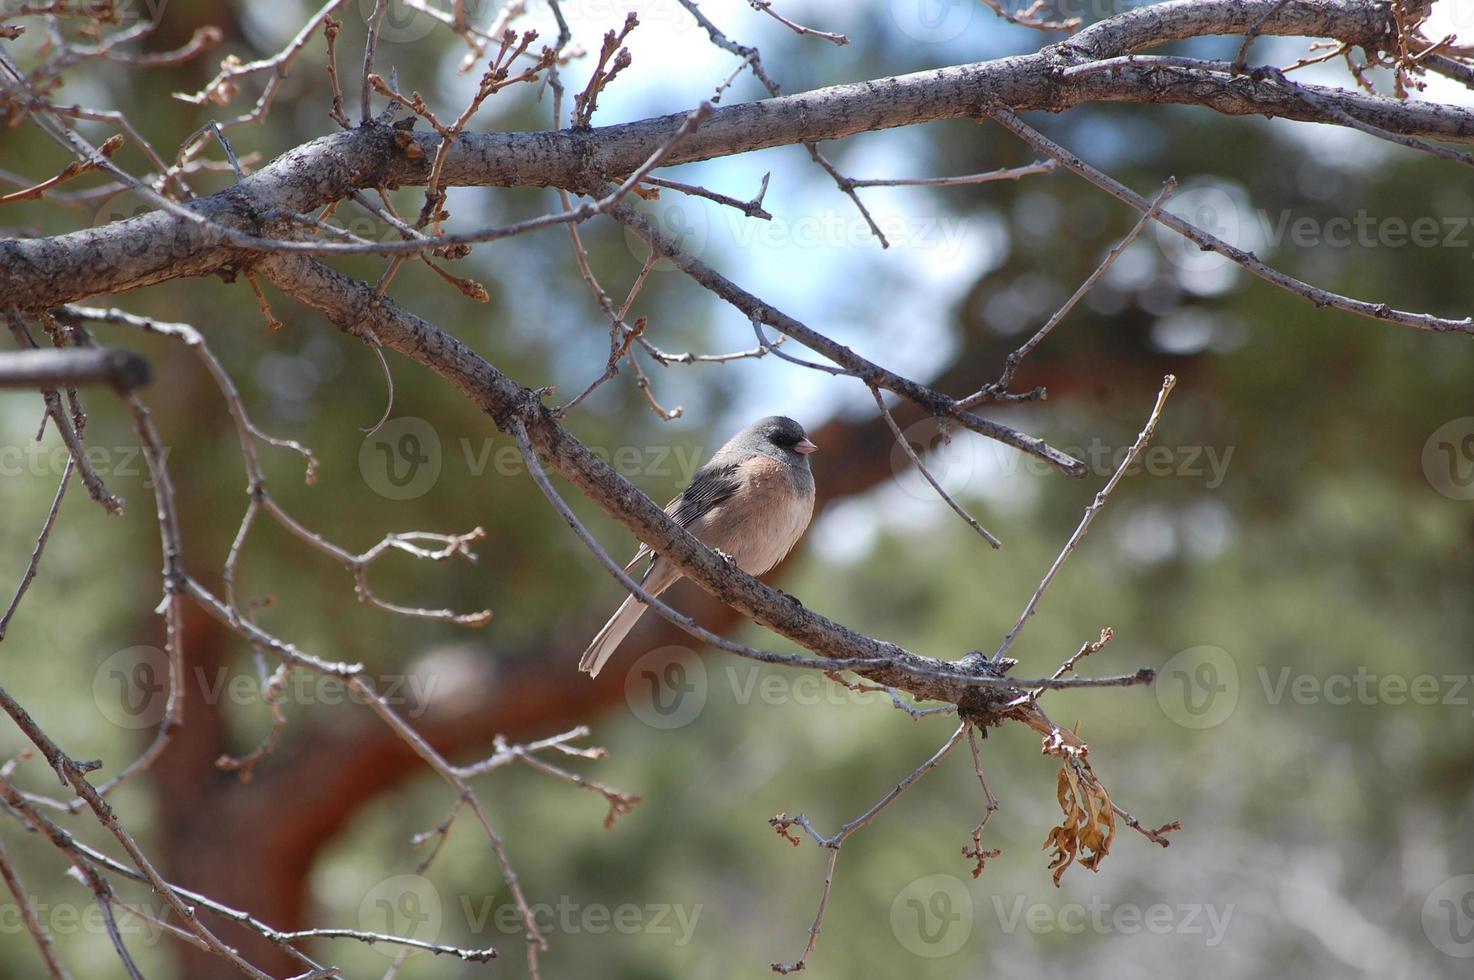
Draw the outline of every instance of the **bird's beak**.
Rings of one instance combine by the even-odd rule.
[[[798,442],[795,446],[795,450],[801,454],[807,455],[817,451],[818,447],[806,438]]]

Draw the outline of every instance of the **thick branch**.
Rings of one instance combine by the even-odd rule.
[[[0,388],[50,388],[105,384],[124,392],[148,383],[149,367],[144,358],[130,352],[100,349],[38,349],[0,354]]]
[[[997,104],[1020,110],[1060,111],[1089,101],[1192,102],[1230,113],[1254,112],[1343,125],[1348,117],[1405,135],[1474,142],[1474,112],[1429,103],[1388,99],[1348,91],[1318,90],[1315,102],[1287,98],[1282,85],[1252,75],[1172,84],[1172,75],[1133,69],[1066,76],[1064,70],[1094,58],[1113,57],[1179,37],[1247,31],[1278,5],[1271,0],[1200,0],[1156,5],[1104,21],[1067,42],[1031,55],[927,71],[720,108],[662,161],[671,165],[948,118],[978,117]],[[417,134],[418,150],[406,154],[388,125],[370,125],[318,139],[293,149],[236,186],[188,205],[198,220],[162,211],[58,237],[0,242],[0,294],[27,311],[57,305],[97,293],[123,291],[182,276],[216,273],[248,258],[252,249],[287,220],[368,187],[425,184],[443,138],[432,132]],[[442,186],[553,186],[582,191],[631,174],[681,128],[688,114],[676,114],[596,129],[535,133],[462,134],[445,158]],[[1355,44],[1374,45],[1386,32],[1383,5],[1366,0],[1300,0],[1274,12],[1259,28],[1265,34],[1329,37]]]

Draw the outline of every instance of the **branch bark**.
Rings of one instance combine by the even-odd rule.
[[[950,118],[979,118],[994,106],[1057,112],[1092,101],[1199,104],[1229,114],[1251,113],[1343,125],[1348,117],[1402,135],[1474,142],[1474,111],[1309,85],[1314,101],[1297,98],[1271,79],[1251,75],[1182,79],[1169,72],[1132,68],[1065,76],[1065,68],[1193,36],[1240,33],[1257,25],[1261,34],[1325,37],[1370,47],[1381,43],[1389,30],[1384,5],[1370,0],[1308,0],[1282,5],[1273,0],[1178,0],[1121,14],[1034,54],[927,71],[719,108],[663,159],[672,165]],[[183,276],[230,273],[292,218],[369,187],[425,184],[443,139],[433,131],[415,134],[418,147],[407,154],[390,126],[371,123],[298,146],[228,190],[189,203],[193,219],[165,211],[55,237],[0,242],[0,294],[28,312],[102,293],[125,291]],[[633,173],[687,121],[687,112],[616,125],[558,132],[462,134],[445,158],[441,186],[548,186],[583,192]]]
[[[38,349],[0,354],[0,388],[51,388],[103,384],[111,386],[120,391],[128,391],[147,384],[149,380],[149,366],[142,357],[127,351],[96,349]]]

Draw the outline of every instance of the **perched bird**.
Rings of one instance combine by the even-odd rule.
[[[709,548],[719,551],[743,571],[754,576],[768,571],[785,557],[804,532],[812,516],[815,488],[808,457],[819,448],[809,441],[801,425],[788,417],[770,416],[758,420],[729,439],[697,473],[682,494],[669,504],[665,511]],[[646,605],[630,594],[593,640],[580,661],[580,669],[595,677],[646,609]],[[683,575],[669,560],[656,555],[640,582],[649,594],[659,596]],[[632,568],[652,552],[643,545],[628,567]]]

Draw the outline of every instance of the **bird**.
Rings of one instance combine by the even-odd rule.
[[[818,450],[799,423],[785,416],[767,416],[739,431],[700,468],[684,491],[664,508],[669,515],[701,541],[751,576],[763,574],[784,559],[806,530],[813,512],[816,490],[808,456]],[[581,658],[579,668],[595,678],[647,607],[635,595],[629,595],[594,638]],[[671,562],[643,544],[626,571],[654,555],[641,580],[643,590],[658,597],[683,576]]]

